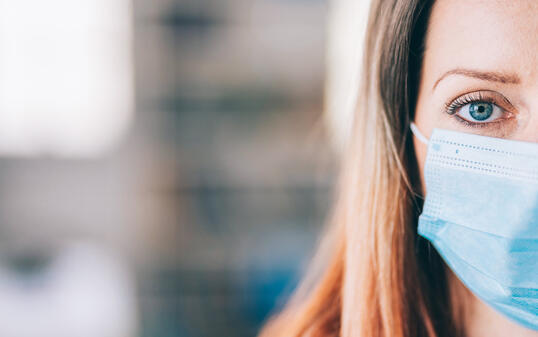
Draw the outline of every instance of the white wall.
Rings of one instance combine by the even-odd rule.
[[[329,21],[328,56],[326,88],[326,118],[331,130],[335,146],[340,150],[348,139],[357,95],[360,75],[360,67],[363,49],[364,37],[367,23],[370,0],[332,0]]]

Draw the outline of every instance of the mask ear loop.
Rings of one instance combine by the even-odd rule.
[[[420,141],[426,145],[428,145],[429,141],[426,137],[422,134],[414,123],[415,122],[411,122],[410,124],[410,128],[412,132],[415,136]]]
[[[421,142],[426,145],[428,145],[429,141],[419,130],[414,122],[412,122],[411,121],[410,126],[411,131],[417,139]],[[414,192],[412,193],[423,199],[424,199],[424,196],[418,193]]]

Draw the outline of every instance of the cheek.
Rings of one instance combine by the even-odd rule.
[[[424,176],[424,167],[426,156],[427,151],[427,147],[417,139],[414,136],[414,147],[419,171],[419,175],[421,183],[422,188],[421,192],[423,196],[425,196],[426,190]]]

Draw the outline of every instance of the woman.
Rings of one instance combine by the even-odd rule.
[[[363,81],[354,118],[353,134],[344,163],[338,198],[329,230],[325,235],[313,268],[284,311],[271,320],[262,332],[261,336],[397,336],[538,336],[538,170],[538,3],[534,0],[440,0],[436,1],[406,0],[377,0],[372,3],[365,49]]]

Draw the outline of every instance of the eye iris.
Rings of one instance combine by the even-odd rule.
[[[493,103],[481,102],[479,103],[471,103],[469,107],[469,112],[471,116],[472,117],[477,120],[481,121],[486,119],[490,117],[493,111]]]

